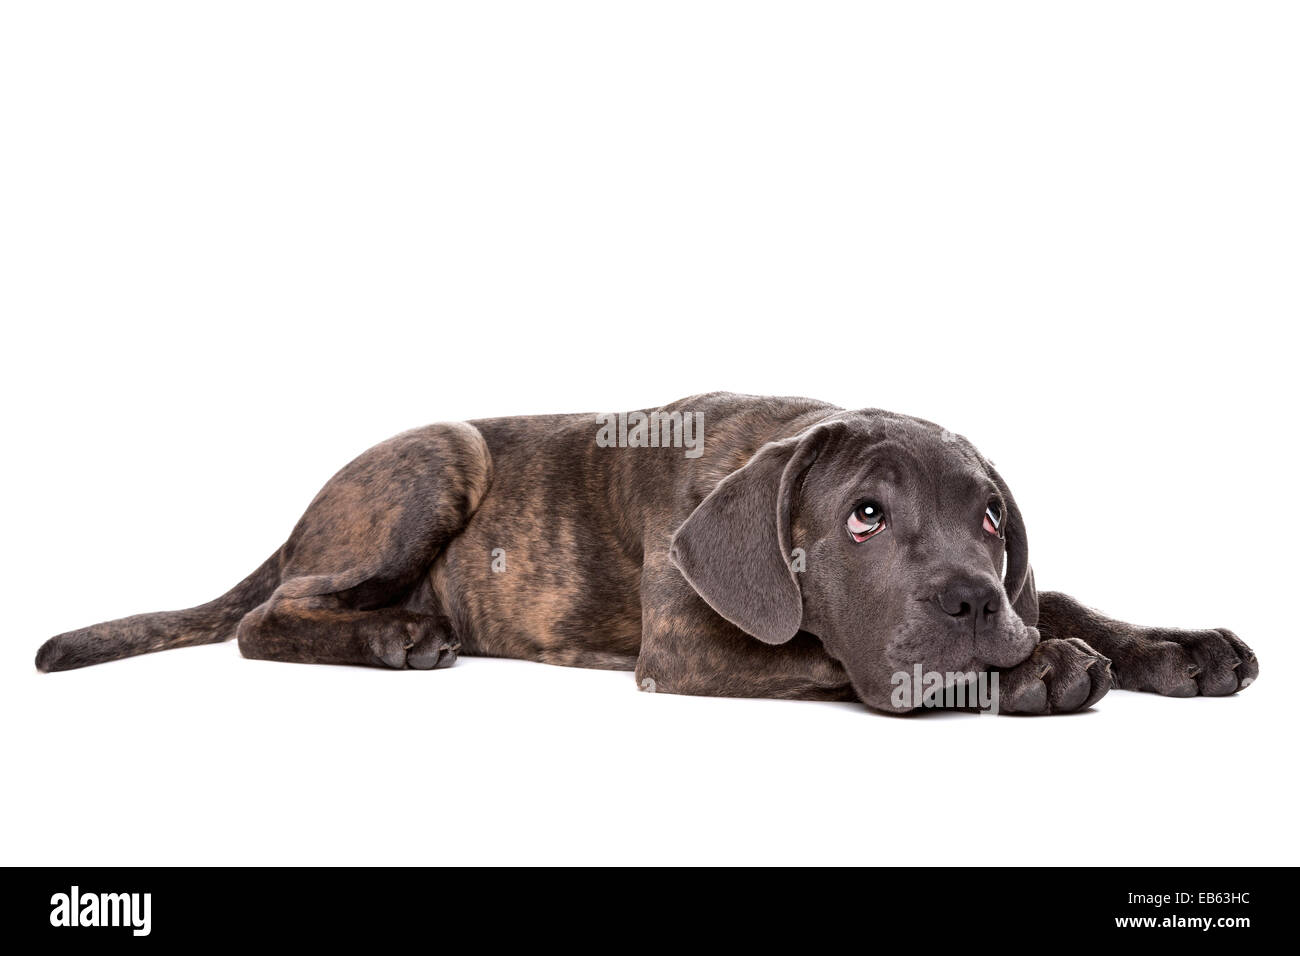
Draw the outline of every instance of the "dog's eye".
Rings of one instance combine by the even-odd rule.
[[[1000,528],[1003,516],[1001,506],[996,502],[991,502],[986,509],[983,523],[983,527],[986,532],[995,536],[1000,536]]]
[[[857,506],[847,519],[846,527],[853,539],[857,542],[861,542],[885,529],[886,525],[884,520],[883,509],[877,502],[867,501]]]

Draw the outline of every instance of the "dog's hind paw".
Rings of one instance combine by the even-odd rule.
[[[444,618],[426,615],[402,614],[377,620],[378,625],[366,637],[367,645],[378,663],[394,669],[437,669],[451,666],[457,658],[461,644],[452,634]]]
[[[1029,659],[1014,667],[999,672],[999,708],[1001,712],[1023,714],[1056,714],[1077,711],[1090,707],[1103,697],[1111,685],[1110,661],[1080,639],[1045,639],[1037,645]]]

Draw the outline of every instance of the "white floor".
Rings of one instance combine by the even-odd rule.
[[[1287,718],[1283,675],[1266,666],[1257,686],[1233,700],[1176,700],[1113,691],[1091,713],[1057,718],[946,716],[900,719],[874,715],[855,705],[703,699],[637,693],[630,675],[467,658],[448,671],[425,673],[245,662],[232,643],[167,653],[61,674],[12,673],[19,661],[5,660],[3,764],[7,778],[4,863],[62,865],[114,864],[771,863],[1241,864],[1295,862],[1297,844],[1292,823],[1294,741],[1274,730]]]

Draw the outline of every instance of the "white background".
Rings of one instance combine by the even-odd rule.
[[[3,862],[53,864],[668,862],[1013,863],[1295,863],[1295,485],[1298,23],[1294,5],[1259,3],[923,4],[617,3],[224,3],[6,3],[0,23],[0,263],[4,317],[4,623],[2,649]],[[277,547],[323,480],[365,447],[411,425],[473,416],[645,407],[711,389],[798,395],[920,414],[968,436],[999,464],[1027,514],[1038,583],[1140,623],[1234,627],[1263,662],[1258,684],[1234,699],[1171,700],[1113,691],[1090,713],[1062,718],[880,717],[854,705],[679,698],[637,693],[631,675],[473,658],[433,674],[249,662],[232,642],[46,676],[33,671],[32,655],[47,635],[127,613],[187,606],[219,595]]]

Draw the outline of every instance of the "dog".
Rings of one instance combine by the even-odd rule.
[[[1112,687],[1183,697],[1233,695],[1258,677],[1257,655],[1231,631],[1138,627],[1107,618],[1062,593],[1036,590],[1023,518],[1007,483],[970,442],[927,421],[875,409],[851,411],[810,399],[711,393],[618,417],[584,414],[500,418],[437,424],[406,432],[373,447],[339,471],[315,497],[283,546],[227,594],[197,608],[122,618],[52,637],[37,652],[36,667],[49,672],[236,637],[243,656],[262,660],[422,669],[448,668],[460,654],[507,657],[578,667],[633,670],[639,687],[673,694],[857,701],[884,713],[914,713],[921,703],[897,693],[900,674],[941,674],[948,681],[996,673],[1001,713],[1056,714],[1090,708]]]

